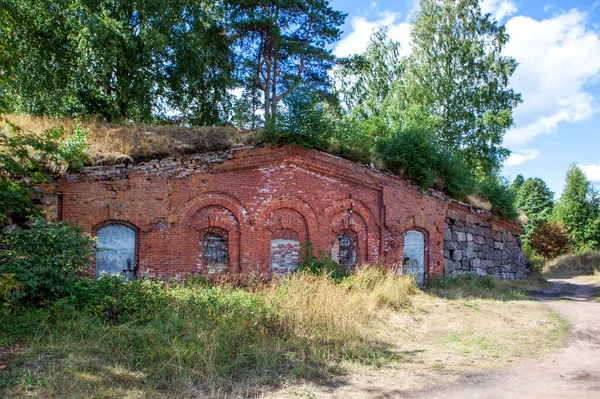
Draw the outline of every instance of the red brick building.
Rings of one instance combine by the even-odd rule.
[[[130,165],[89,167],[58,182],[58,218],[74,222],[99,237],[100,252],[96,263],[97,271],[118,272],[128,275],[170,276],[188,274],[284,273],[295,268],[299,262],[301,246],[309,240],[316,251],[322,251],[349,268],[364,263],[384,262],[392,267],[403,264],[424,277],[443,273],[445,264],[461,275],[462,253],[471,248],[476,257],[483,254],[486,235],[493,237],[491,245],[521,233],[517,225],[478,213],[466,206],[462,207],[436,191],[420,189],[396,177],[322,152],[287,145],[275,147],[248,148],[219,153],[179,156]],[[468,239],[470,233],[464,232],[464,249],[446,250],[453,233],[460,239],[460,231],[448,231],[448,212],[453,216],[452,228],[474,228],[473,223],[489,229],[491,233],[483,233],[483,245]],[[508,262],[501,260],[488,266],[497,268]],[[503,275],[495,269],[484,273]]]

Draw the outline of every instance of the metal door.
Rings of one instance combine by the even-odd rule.
[[[424,239],[424,235],[417,231],[408,231],[404,237],[404,273],[415,276],[415,282],[421,287],[424,283],[424,259],[425,252]]]
[[[97,231],[98,244],[97,245],[99,251],[96,256],[96,276],[101,277],[108,274],[119,275],[128,280],[135,279],[137,272],[137,266],[135,261],[136,245],[136,232],[131,228],[124,225],[115,224],[102,227]]]

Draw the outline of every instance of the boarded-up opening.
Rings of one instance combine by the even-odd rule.
[[[415,231],[408,231],[404,237],[404,270],[405,274],[409,274],[415,276],[415,282],[420,286],[424,285],[425,241],[424,236],[421,232]]]
[[[209,275],[210,274],[220,274],[227,268],[229,263],[227,234],[224,232],[211,231],[205,233],[202,240],[202,245],[204,264]]]
[[[356,265],[358,257],[357,236],[354,232],[346,231],[337,236],[336,241],[332,250],[332,258],[347,269],[349,270],[353,269]]]
[[[300,259],[300,249],[301,247],[298,234],[294,230],[288,229],[278,229],[272,233],[272,238],[270,248],[270,267],[273,274],[283,275],[298,268]]]
[[[130,227],[120,224],[112,224],[101,227],[97,230],[98,246],[99,251],[96,256],[96,276],[101,277],[105,275],[119,275],[128,280],[134,280],[137,276],[137,267],[135,258],[136,252],[136,231]]]

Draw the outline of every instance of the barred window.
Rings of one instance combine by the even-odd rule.
[[[339,263],[347,268],[355,267],[357,256],[357,247],[356,236],[350,232],[344,232],[337,237],[339,244]]]
[[[224,264],[228,262],[228,241],[224,234],[214,233],[211,232],[204,235],[203,239],[204,259],[207,265],[218,264]]]

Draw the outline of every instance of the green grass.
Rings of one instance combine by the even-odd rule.
[[[369,336],[367,328],[377,321],[377,311],[381,309],[400,309],[410,305],[411,297],[418,292],[408,277],[398,277],[388,272],[366,268],[339,284],[325,276],[295,274],[270,286],[248,289],[225,286],[213,286],[202,281],[167,284],[158,280],[139,280],[126,284],[115,279],[95,282],[76,298],[67,298],[47,308],[5,313],[0,332],[3,354],[0,360],[8,365],[0,374],[0,386],[8,397],[34,392],[41,397],[84,397],[193,396],[197,386],[210,393],[232,391],[242,385],[275,386],[285,380],[328,378],[343,372],[342,363],[381,365],[399,358],[386,344]],[[11,354],[7,349],[17,344],[23,348],[18,355]],[[86,295],[85,306],[78,306],[77,302]]]
[[[268,285],[243,287],[215,286],[200,279],[169,283],[144,278],[127,284],[115,278],[90,281],[78,287],[74,295],[43,308],[14,310],[0,314],[0,365],[7,366],[0,371],[0,398],[35,397],[138,398],[244,397],[260,395],[264,391],[305,381],[327,381],[353,370],[391,368],[410,362],[431,372],[442,372],[450,364],[498,365],[498,356],[512,359],[516,354],[532,353],[549,344],[547,339],[556,329],[556,324],[547,318],[547,311],[538,303],[510,300],[526,298],[526,289],[536,283],[503,283],[465,278],[439,281],[427,290],[436,295],[425,295],[415,287],[411,279],[372,267],[366,267],[339,282],[325,276],[297,273]],[[415,334],[421,338],[405,340],[402,334]],[[437,359],[440,352],[457,361]],[[311,393],[300,389],[298,396]],[[546,320],[547,324],[539,324],[536,320]],[[514,347],[504,348],[509,341]]]
[[[528,279],[516,281],[499,281],[490,276],[479,278],[473,275],[461,275],[463,276],[451,277],[445,276],[432,278],[425,292],[448,299],[459,299],[472,298],[501,300],[505,301],[510,300],[521,300],[528,299],[542,288],[547,285],[547,281],[543,278],[537,275],[532,275]]]

